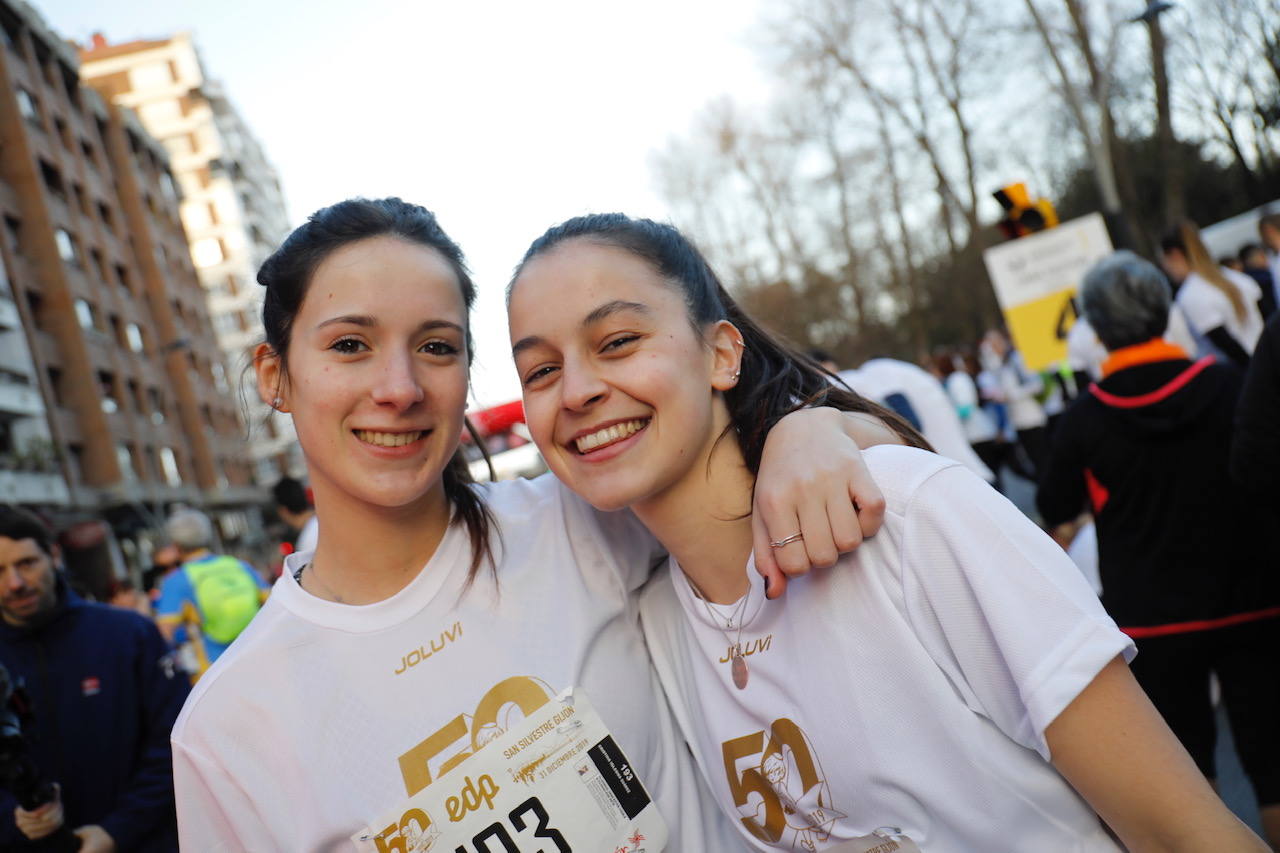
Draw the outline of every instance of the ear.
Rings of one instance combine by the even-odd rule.
[[[257,388],[261,401],[277,411],[288,412],[287,387],[285,372],[279,356],[271,346],[265,342],[257,345],[254,350],[253,363],[257,378]]]
[[[712,386],[715,390],[723,392],[731,389],[738,384],[743,353],[745,349],[742,333],[731,323],[725,319],[714,324],[710,331],[709,342],[713,354],[712,377]]]

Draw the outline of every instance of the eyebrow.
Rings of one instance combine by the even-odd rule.
[[[376,319],[368,315],[342,315],[321,322],[315,329],[319,330],[334,325],[353,325],[368,328],[372,328],[379,325]],[[414,330],[413,335],[438,329],[450,329],[465,335],[465,330],[458,324],[444,319],[434,319],[425,321]]]
[[[628,311],[647,316],[653,313],[652,309],[641,303],[622,300],[613,300],[599,306],[586,315],[580,323],[580,328],[586,328],[616,313]],[[544,339],[539,336],[534,335],[525,337],[513,345],[512,350],[513,357],[525,350],[544,343]]]

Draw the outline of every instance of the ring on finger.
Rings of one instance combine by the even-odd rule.
[[[774,549],[782,548],[783,547],[794,542],[803,540],[803,534],[799,532],[781,539],[770,541],[769,546]]]

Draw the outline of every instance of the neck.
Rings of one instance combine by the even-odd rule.
[[[661,493],[633,507],[634,512],[677,561],[694,586],[712,603],[728,604],[738,600],[747,593],[750,584],[744,568],[752,550],[751,506],[754,477],[746,466],[737,441],[730,435],[716,445],[715,440],[725,423],[718,423],[707,445],[681,480]]]
[[[323,521],[324,533],[310,566],[302,575],[304,589],[320,598],[352,605],[370,604],[390,598],[410,583],[430,559],[446,532],[451,516],[451,506],[440,483],[426,495],[408,506],[388,508],[351,500],[344,495],[329,495],[319,485],[315,490],[316,515]]]

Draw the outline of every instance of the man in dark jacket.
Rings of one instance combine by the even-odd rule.
[[[0,504],[0,660],[15,685],[24,686],[34,712],[23,733],[37,768],[60,786],[60,799],[30,812],[19,807],[10,792],[0,792],[0,849],[20,849],[66,825],[80,838],[82,851],[176,851],[176,826],[169,735],[190,686],[176,669],[168,648],[156,627],[137,613],[81,600],[55,568],[56,551],[42,522],[24,511]]]
[[[1087,499],[1096,521],[1103,605],[1139,648],[1131,670],[1206,775],[1213,778],[1215,726],[1209,693],[1210,673],[1216,673],[1244,767],[1259,797],[1267,840],[1280,844],[1280,671],[1274,660],[1280,645],[1280,579],[1267,543],[1277,520],[1232,483],[1229,468],[1233,416],[1241,381],[1234,367],[1216,363],[1212,356],[1193,362],[1184,351],[1164,340],[1171,291],[1160,270],[1129,252],[1118,252],[1088,272],[1081,293],[1085,316],[1108,351],[1102,378],[1063,415],[1036,499],[1041,514],[1051,527],[1078,517]]]

